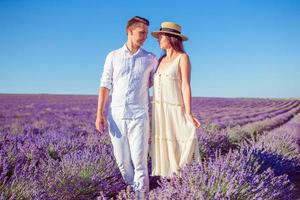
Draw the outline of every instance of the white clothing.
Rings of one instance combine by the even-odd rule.
[[[102,77],[100,83],[100,87],[104,87],[110,89],[111,95],[111,111],[113,114],[125,119],[136,118],[148,112],[149,100],[149,93],[148,89],[151,82],[157,66],[157,60],[154,54],[146,51],[141,48],[135,53],[131,54],[125,43],[122,48],[116,50],[109,53],[107,57],[104,65]]]
[[[136,119],[122,119],[110,114],[109,113],[108,119],[109,127],[109,131],[111,139],[113,145],[114,153],[116,160],[118,166],[123,178],[127,184],[133,186],[136,191],[140,191],[149,192],[149,179],[147,162],[148,148],[148,143],[150,132],[149,117],[148,113]]]
[[[149,111],[148,113],[149,101],[149,88],[152,84],[152,78],[157,66],[157,60],[153,54],[140,48],[136,53],[132,55],[125,44],[123,47],[109,53],[106,59],[101,80],[100,87],[104,87],[109,89],[111,94],[111,101],[108,113],[108,117],[109,131],[114,151],[114,155],[119,168],[125,182],[133,186],[137,192],[149,191],[149,179],[147,162],[148,148],[148,143],[150,132]]]
[[[152,141],[151,145],[152,169],[152,175],[167,177],[171,177],[175,174],[179,174],[180,170],[183,166],[192,162],[200,160],[199,150],[196,129],[192,122],[187,119],[184,113],[184,104],[182,92],[182,79],[179,70],[179,64],[182,53],[171,62],[170,61],[162,72],[157,72],[154,76],[154,91],[152,111],[152,133],[151,137]]]

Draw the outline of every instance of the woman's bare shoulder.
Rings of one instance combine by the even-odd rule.
[[[185,63],[189,63],[189,59],[190,61],[189,56],[187,53],[182,53],[180,56],[180,62],[181,64]]]

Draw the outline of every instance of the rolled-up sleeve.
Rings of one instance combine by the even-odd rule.
[[[99,88],[102,87],[104,87],[110,90],[112,89],[113,70],[112,57],[112,52],[107,55],[103,68],[102,76],[101,76]]]

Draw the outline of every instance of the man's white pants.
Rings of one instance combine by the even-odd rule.
[[[111,139],[117,164],[125,182],[133,187],[135,191],[140,191],[145,192],[149,191],[149,179],[147,163],[148,147],[148,142],[150,133],[149,124],[149,118],[148,113],[136,119],[122,119],[111,114],[108,117],[109,128],[109,132]]]

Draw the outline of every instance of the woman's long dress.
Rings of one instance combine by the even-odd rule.
[[[151,146],[152,168],[152,175],[156,176],[171,177],[175,172],[177,175],[181,167],[188,163],[192,162],[194,158],[197,162],[200,158],[199,153],[198,142],[196,133],[196,129],[190,121],[185,117],[183,99],[181,87],[181,78],[179,70],[179,63],[181,55],[179,56],[165,66],[165,70],[161,72],[156,72],[154,76],[154,86],[152,112],[152,131],[151,135],[152,141]]]

